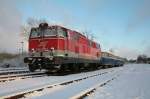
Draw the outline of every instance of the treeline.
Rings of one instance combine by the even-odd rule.
[[[10,59],[14,58],[18,56],[18,54],[14,54],[5,52],[1,52],[3,53],[0,53],[0,61],[2,61],[6,59]]]
[[[131,63],[146,63],[150,64],[150,57],[148,57],[145,55],[139,55],[136,60],[132,60],[132,59],[128,61]]]
[[[149,63],[150,65],[150,57],[148,57],[145,55],[139,55],[137,58],[136,62],[139,63]]]

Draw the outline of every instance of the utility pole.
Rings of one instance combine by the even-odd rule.
[[[17,49],[19,50],[19,55],[21,55],[21,48]]]
[[[21,45],[22,55],[23,57],[23,50],[24,42],[23,41],[19,43],[21,43]]]

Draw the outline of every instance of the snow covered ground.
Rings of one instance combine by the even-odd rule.
[[[96,74],[106,72],[106,71],[109,72],[113,70],[115,70],[115,68],[112,68],[108,69],[102,70],[87,72],[85,73],[75,74],[63,76],[47,76],[35,78],[23,79],[24,80],[20,79],[10,82],[2,83],[0,83],[0,90],[3,90],[1,91],[0,92],[0,96],[4,96],[9,94],[13,94],[14,93],[23,91],[28,90],[39,87],[44,86],[50,84],[60,83],[60,82],[69,80],[73,79],[82,78],[80,77],[85,77],[87,76]]]
[[[76,74],[61,76],[47,76],[35,78],[21,79],[20,79],[13,81],[4,83],[0,83],[0,98],[3,96],[20,92],[34,89],[49,85],[51,85],[59,83],[76,79],[83,78],[88,76],[95,75],[101,73],[105,73],[105,74],[94,76],[75,82],[65,85],[59,85],[52,88],[46,88],[40,91],[25,95],[27,99],[64,99],[73,98],[81,95],[85,93],[84,92],[88,91],[88,89],[96,87],[94,91],[83,98],[94,99],[149,99],[150,95],[150,69],[150,65],[148,64],[128,64],[122,67],[121,67],[105,69],[94,71]],[[98,87],[95,85],[103,84],[112,78],[114,79],[107,83],[103,86],[98,86]]]
[[[115,80],[114,80],[108,84],[106,86],[97,88],[97,89],[93,94],[86,98],[89,99],[150,99],[150,64],[132,64],[124,66],[124,71],[122,71],[120,76]]]

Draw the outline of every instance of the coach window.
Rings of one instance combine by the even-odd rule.
[[[65,29],[58,27],[57,32],[58,32],[58,36],[67,37],[67,33]]]

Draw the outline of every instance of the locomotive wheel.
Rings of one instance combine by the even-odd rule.
[[[76,63],[72,64],[72,71],[75,72],[79,72],[80,71],[79,66],[79,64],[74,64]]]
[[[61,73],[65,73],[66,69],[66,64],[61,64],[60,69],[56,72]]]
[[[79,64],[71,63],[69,64],[68,65],[68,69],[71,70],[69,71],[74,73],[79,72]]]
[[[96,64],[92,63],[89,63],[88,66],[88,70],[95,70],[96,68]]]
[[[29,71],[34,72],[35,70],[34,66],[32,65],[34,64],[28,64],[29,68]]]

